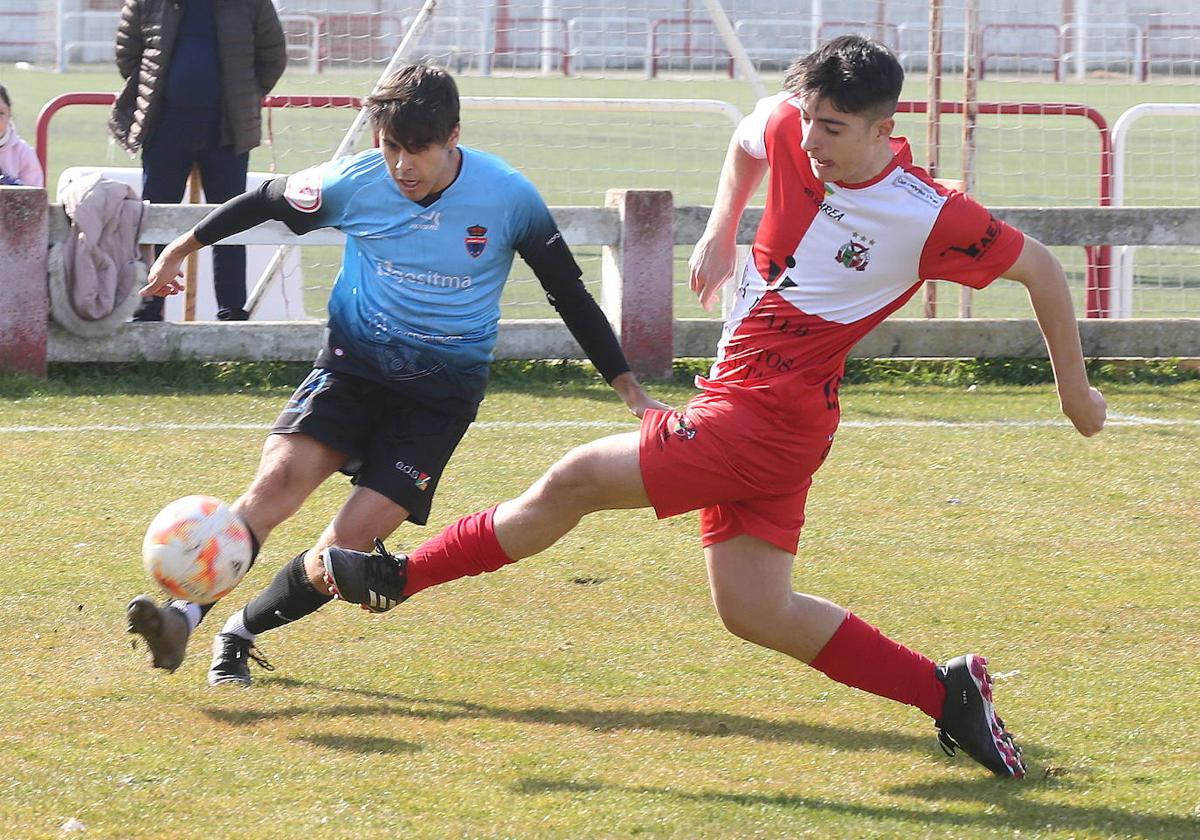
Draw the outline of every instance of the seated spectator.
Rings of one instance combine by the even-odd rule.
[[[6,88],[0,83],[0,185],[19,185],[39,187],[44,186],[44,174],[34,149],[18,135],[15,124],[12,120],[12,103]]]

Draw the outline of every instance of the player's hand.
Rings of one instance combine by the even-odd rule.
[[[636,417],[641,418],[648,409],[672,410],[671,407],[649,396],[631,371],[618,375],[613,381],[612,385],[630,410]]]
[[[176,294],[184,290],[185,285],[182,281],[184,263],[187,257],[203,248],[204,244],[198,241],[193,230],[182,235],[166,246],[150,268],[146,284],[138,293],[143,296],[150,295],[162,297]]]
[[[690,282],[690,290],[697,295],[702,306],[706,311],[711,311],[720,289],[732,276],[736,268],[737,255],[735,238],[718,233],[710,234],[707,230],[697,243],[689,260]]]
[[[148,273],[146,285],[139,290],[138,294],[144,296],[149,295],[163,297],[176,294],[184,290],[185,286],[183,282],[184,264],[187,255],[177,256],[172,248],[168,247],[157,258]]]
[[[1106,418],[1107,406],[1106,401],[1100,391],[1090,386],[1086,392],[1080,392],[1078,396],[1068,398],[1060,393],[1060,403],[1063,411],[1073,424],[1080,434],[1089,437],[1099,433],[1103,428]]]
[[[643,392],[641,393],[642,399],[626,403],[631,412],[638,418],[642,418],[646,411],[650,409],[654,409],[666,411],[672,411],[673,407],[653,398]]]

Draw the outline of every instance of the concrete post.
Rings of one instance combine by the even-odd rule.
[[[608,190],[605,206],[617,209],[621,227],[620,241],[614,246],[604,246],[602,253],[601,305],[620,339],[628,361],[638,375],[653,378],[669,378],[672,372],[673,352],[673,282],[674,212],[672,192],[661,190]]]
[[[0,371],[22,372],[45,378],[47,371],[47,337],[49,313],[48,264],[49,215],[46,189],[31,187],[0,187]]]

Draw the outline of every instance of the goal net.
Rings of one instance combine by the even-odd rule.
[[[412,40],[407,59],[432,61],[455,71],[464,100],[463,142],[496,152],[530,176],[551,204],[599,204],[610,187],[670,188],[678,205],[709,204],[736,114],[749,112],[757,96],[750,75],[774,92],[789,61],[839,33],[858,32],[878,38],[894,49],[908,73],[897,130],[910,139],[917,161],[947,179],[965,179],[978,199],[992,206],[1102,205],[1114,202],[1112,128],[1128,109],[1143,102],[1200,103],[1200,10],[1192,0],[1068,0],[1050,7],[1032,0],[981,2],[970,22],[965,0],[941,3],[941,53],[931,56],[931,3],[912,0],[809,0],[723,0],[729,31],[717,25],[709,0],[440,0],[428,23]],[[300,96],[366,96],[412,26],[422,5],[418,0],[276,0],[292,61],[275,93]],[[1197,116],[1173,115],[1143,119],[1129,130],[1122,199],[1127,204],[1195,204],[1195,184],[1200,182]],[[108,73],[110,90],[118,83],[109,65],[119,0],[69,0],[37,5],[0,0],[0,14],[22,14],[57,43],[37,48],[35,62],[55,61],[71,73]],[[285,107],[268,111],[266,143],[252,156],[252,169],[288,173],[330,157],[354,115],[348,109]],[[1200,308],[1200,255],[1192,248],[1141,248],[1133,257],[1132,315],[1159,317],[1195,314]],[[1088,288],[1113,284],[1112,249],[1060,248],[1083,314],[1089,309]],[[539,290],[519,264],[504,314],[531,318],[548,313]],[[980,294],[970,310],[974,316],[1027,316],[1029,307],[1018,290],[1004,288]],[[308,310],[319,313],[330,270],[305,266],[305,283],[313,288]],[[652,111],[644,102],[586,107],[593,100],[709,100],[723,107],[667,105]],[[600,275],[597,249],[580,249],[589,282]],[[948,290],[937,308],[938,317],[960,314]],[[702,315],[681,288],[678,298],[682,315]],[[676,278],[684,285],[686,248],[680,249]],[[736,49],[744,51],[753,71],[733,62]],[[931,98],[945,103],[946,112],[930,116]],[[963,110],[975,112],[968,144]],[[0,59],[14,52],[23,48],[0,42]],[[903,314],[922,315],[922,304],[916,300]]]

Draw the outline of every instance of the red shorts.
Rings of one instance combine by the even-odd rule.
[[[805,501],[814,474],[829,453],[837,420],[836,408],[826,408],[823,395],[808,406],[799,406],[792,416],[769,417],[717,394],[700,394],[681,411],[648,410],[642,419],[639,458],[644,487],[659,519],[700,508],[701,542],[706,547],[746,533],[795,554],[804,520]],[[820,412],[813,423],[805,422],[811,412]]]

